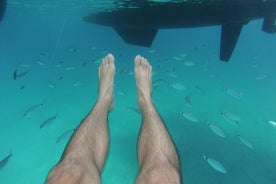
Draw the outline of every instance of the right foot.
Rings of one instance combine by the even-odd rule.
[[[152,68],[148,61],[143,57],[142,57],[139,55],[138,54],[135,58],[134,63],[135,61],[135,67],[134,71],[135,75],[137,89],[138,95],[138,104],[140,108],[146,103],[151,101],[151,91],[152,85],[151,87],[152,77]]]

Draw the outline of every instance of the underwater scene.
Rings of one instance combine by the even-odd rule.
[[[95,23],[83,19],[89,15],[101,11],[111,12],[117,8],[136,9],[137,1],[65,0],[54,1],[30,0],[9,0],[0,2],[6,5],[0,8],[2,16],[0,20],[0,144],[0,184],[34,184],[45,183],[48,173],[59,161],[67,144],[78,127],[97,101],[99,80],[98,69],[103,58],[109,53],[114,54],[116,70],[114,81],[114,107],[108,118],[109,136],[110,140],[108,152],[101,177],[103,184],[127,184],[135,182],[139,170],[137,150],[137,142],[142,119],[137,102],[137,92],[134,73],[134,58],[138,54],[148,59],[152,67],[152,95],[153,101],[169,132],[176,147],[180,161],[183,184],[276,184],[276,35],[262,31],[263,19],[255,17],[244,23],[236,44],[227,61],[221,60],[221,25],[201,25],[160,27],[149,44],[145,46],[143,37],[147,37],[145,33],[137,35],[144,46],[132,44],[122,37],[122,32],[116,28],[116,22],[112,25]],[[152,7],[162,4],[166,8],[167,1],[150,1]],[[161,24],[169,10],[155,17]],[[144,21],[153,20],[150,13],[140,14]],[[172,1],[173,2],[191,2],[199,5],[203,0]],[[205,16],[199,10],[194,17]],[[170,20],[165,24],[170,26]]]

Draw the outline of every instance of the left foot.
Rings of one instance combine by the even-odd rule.
[[[99,67],[99,94],[98,101],[102,101],[108,104],[109,109],[110,111],[113,107],[113,100],[114,96],[113,91],[113,84],[115,72],[114,57],[112,54],[109,54],[103,58],[101,63]]]

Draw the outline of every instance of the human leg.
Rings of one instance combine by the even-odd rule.
[[[138,157],[140,169],[136,182],[138,184],[151,184],[155,183],[162,184],[177,184],[181,183],[180,170],[180,166],[178,156],[173,142],[164,124],[153,103],[151,96],[151,91],[152,87],[151,84],[152,70],[151,66],[146,59],[140,56],[136,56],[135,61],[135,69],[134,69],[136,81],[138,96],[138,104],[142,114],[142,123],[139,136],[138,145]]]
[[[94,184],[101,183],[100,176],[108,149],[109,140],[108,129],[108,114],[113,106],[113,81],[115,72],[114,57],[109,53],[103,60],[99,68],[99,95],[96,103],[93,108],[82,122],[72,137],[67,146],[60,161],[50,173],[46,182],[48,184],[81,184],[92,183]]]

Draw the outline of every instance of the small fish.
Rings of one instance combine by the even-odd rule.
[[[192,106],[191,97],[191,95],[186,95],[185,98],[185,102],[188,106]]]
[[[237,125],[239,124],[241,120],[240,116],[230,112],[222,111],[220,113],[226,121],[227,121],[236,125]]]
[[[76,69],[75,66],[69,66],[64,69],[67,71],[72,71]]]
[[[152,49],[147,51],[150,53],[155,53],[157,51],[154,49]]]
[[[57,115],[54,116],[49,118],[44,121],[40,126],[40,128],[42,128],[49,124],[58,117],[57,116]]]
[[[188,67],[192,67],[196,65],[193,61],[185,61],[184,64],[184,66]]]
[[[199,122],[199,119],[193,114],[189,112],[182,112],[184,111],[180,112],[181,115],[188,120],[194,122]]]
[[[258,75],[254,78],[258,81],[262,80],[268,77],[267,76],[266,74],[265,74],[260,74]]]
[[[97,64],[101,63],[102,59],[98,59],[96,60],[92,63]]]
[[[197,89],[200,93],[204,94],[205,91],[199,86],[197,85],[196,84],[195,89]]]
[[[184,59],[189,55],[185,53],[181,53],[183,54],[179,54],[179,57],[183,59]]]
[[[79,81],[77,81],[73,83],[73,87],[78,87],[82,85],[84,85]]]
[[[122,91],[118,91],[117,94],[121,96],[126,96],[126,92]]]
[[[271,126],[276,128],[276,121],[268,120],[266,120],[266,123],[270,124]]]
[[[96,50],[97,48],[95,46],[91,46],[90,50],[91,49],[92,50]]]
[[[28,74],[28,72],[27,71],[20,73],[16,72],[18,71],[16,69],[13,74],[13,79],[15,80],[24,76]]]
[[[48,87],[53,89],[56,88],[56,85],[53,83],[49,81],[48,82]]]
[[[130,106],[126,107],[131,110],[140,115],[141,114],[140,110],[136,107]]]
[[[227,172],[223,165],[219,162],[216,160],[212,158],[206,157],[208,156],[203,155],[203,157],[208,163],[212,168],[213,166],[213,170],[214,168],[215,170],[220,172],[226,174]]]
[[[23,115],[24,117],[28,117],[35,111],[42,107],[43,107],[44,104],[42,103],[38,104],[37,104],[30,107],[25,111]]]
[[[74,53],[77,52],[78,49],[74,47],[72,47],[68,49],[69,51]]]
[[[180,83],[174,83],[169,86],[172,88],[180,91],[184,91],[187,90],[187,87]]]
[[[239,92],[233,89],[227,88],[225,88],[224,91],[231,96],[237,99],[241,99],[243,96],[243,92]]]
[[[62,66],[64,63],[64,61],[60,61],[54,65],[58,68],[62,67]]]
[[[30,68],[32,66],[29,64],[22,63],[21,62],[20,67],[25,68]]]
[[[172,58],[178,61],[182,61],[183,59],[183,58],[176,56],[175,56]]]
[[[240,136],[239,134],[238,136],[239,138],[242,143],[246,146],[251,149],[255,149],[254,148],[251,142],[250,142],[246,139],[245,138]]]
[[[36,63],[41,66],[45,66],[46,64],[40,60],[37,60]]]
[[[154,88],[160,85],[161,84],[166,82],[166,80],[161,78],[157,79],[152,82],[152,85]]]
[[[70,129],[68,130],[63,133],[57,138],[56,143],[58,143],[68,137],[72,135],[76,129]]]
[[[166,72],[168,76],[173,78],[177,78],[177,77],[176,73],[172,72]]]
[[[0,171],[3,167],[4,169],[4,167],[8,162],[11,157],[12,157],[12,155],[11,151],[9,155],[8,155],[0,161]]]
[[[220,128],[213,124],[209,122],[207,122],[207,124],[214,133],[219,136],[223,138],[227,137],[225,135],[225,134]]]

